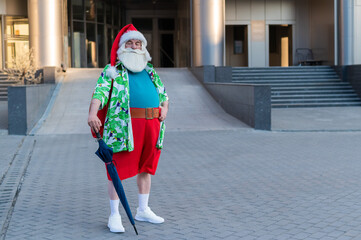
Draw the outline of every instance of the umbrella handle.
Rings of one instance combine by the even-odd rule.
[[[102,138],[99,132],[95,132],[97,138],[100,139]]]

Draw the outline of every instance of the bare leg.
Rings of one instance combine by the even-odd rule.
[[[116,192],[112,181],[108,181],[108,192],[110,200],[118,200],[119,198]]]
[[[139,194],[148,194],[150,193],[151,183],[151,175],[149,173],[145,173],[145,172],[137,175],[137,182]]]

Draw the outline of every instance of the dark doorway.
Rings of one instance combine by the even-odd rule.
[[[281,66],[285,67],[292,66],[292,61],[293,57],[292,50],[292,44],[293,40],[292,31],[292,25],[269,25],[269,66]]]
[[[227,25],[226,28],[226,65],[229,66],[248,66],[248,29],[247,25]]]
[[[161,34],[160,39],[160,66],[163,67],[174,67],[174,41],[173,34]]]

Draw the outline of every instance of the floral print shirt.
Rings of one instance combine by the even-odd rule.
[[[109,147],[113,148],[113,152],[128,151],[134,151],[134,144],[131,119],[129,100],[129,81],[128,72],[121,62],[118,62],[115,66],[119,75],[113,80],[113,87],[111,95],[109,100],[109,92],[111,88],[112,78],[106,75],[106,70],[110,67],[110,63],[104,68],[97,82],[92,99],[99,99],[101,102],[100,109],[102,109],[110,100],[104,125],[103,139]],[[160,104],[163,102],[168,100],[168,96],[158,74],[155,71],[152,65],[148,63],[145,69],[149,75],[159,95]],[[158,140],[156,147],[160,150],[163,146],[165,126],[164,120],[160,124],[160,130]]]

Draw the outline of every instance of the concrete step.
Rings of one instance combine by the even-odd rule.
[[[254,68],[246,67],[234,67],[233,66],[232,71],[236,72],[245,71],[243,72],[258,71],[267,71],[265,72],[272,71],[280,71],[284,72],[291,71],[289,72],[300,71],[334,71],[334,69],[332,67],[328,66],[292,66],[290,67],[252,67]]]
[[[340,103],[343,102],[357,102],[361,103],[361,102],[360,98],[356,97],[352,98],[337,98],[339,99],[331,98],[326,98],[308,99],[296,99],[278,100],[272,100],[271,102],[275,104],[288,104],[307,103],[331,103],[336,101]]]
[[[350,90],[354,91],[352,87],[353,86],[348,85],[340,86],[335,85],[331,85],[327,86],[328,85],[323,86],[317,85],[319,86],[287,86],[283,87],[279,86],[275,87],[271,87],[271,91],[273,92],[284,91],[301,91],[299,92],[307,91],[328,90]]]
[[[300,94],[304,95],[325,94],[342,94],[353,93],[355,92],[354,89],[337,89],[333,90],[311,90],[299,91],[301,90],[289,91],[274,91],[273,90],[272,95],[278,96],[285,95],[296,95]]]
[[[301,77],[313,76],[317,77],[322,76],[334,76],[339,78],[339,77],[336,73],[332,71],[326,72],[311,72],[307,71],[301,72],[283,72],[279,71],[279,72],[272,71],[266,72],[267,71],[263,72],[234,72],[232,73],[232,77],[244,77],[263,76],[303,76]]]
[[[295,95],[272,95],[271,98],[272,100],[293,99],[311,99],[330,98],[352,98],[350,99],[358,98],[358,95],[355,93],[346,94],[342,93],[343,94],[322,94],[324,95],[318,94],[314,94],[304,95],[299,94]]]
[[[307,103],[289,104],[271,104],[272,108],[291,108],[304,107],[302,108],[311,107],[309,108],[318,107],[344,107],[357,106],[361,106],[361,102],[334,102],[332,103]]]
[[[0,86],[8,85],[12,85],[18,83],[16,81],[8,80],[4,80],[0,81]]]
[[[289,84],[298,83],[344,83],[346,82],[343,82],[338,79],[285,79],[265,80],[261,79],[259,80],[251,80],[253,81],[247,80],[233,80],[232,82],[236,83],[253,84],[267,84],[286,83],[291,83]],[[345,83],[347,84],[349,84],[349,83]]]
[[[269,81],[282,80],[295,80],[297,79],[302,80],[309,79],[336,80],[340,80],[338,76],[336,75],[323,75],[317,76],[313,75],[307,76],[295,76],[287,75],[283,76],[275,75],[263,75],[247,76],[239,75],[241,76],[233,77],[232,76],[232,80],[233,82],[242,81],[258,81],[262,80],[264,81],[271,80]]]
[[[329,82],[309,83],[293,83],[287,82],[285,83],[273,83],[275,84],[270,83],[258,84],[252,84],[255,85],[260,85],[267,86],[271,86],[271,89],[274,90],[277,88],[285,88],[294,89],[298,87],[301,88],[308,88],[315,87],[313,88],[321,87],[319,88],[330,87],[335,87],[344,88],[342,87],[348,88],[352,88],[348,83],[340,82],[334,82],[336,83]]]
[[[239,83],[257,85],[271,86],[271,104],[272,108],[303,107],[342,106],[361,106],[361,100],[352,87],[348,82],[342,82],[332,67],[328,66],[309,66],[305,67],[289,67],[285,68],[281,67],[259,68],[232,68],[232,82]]]

